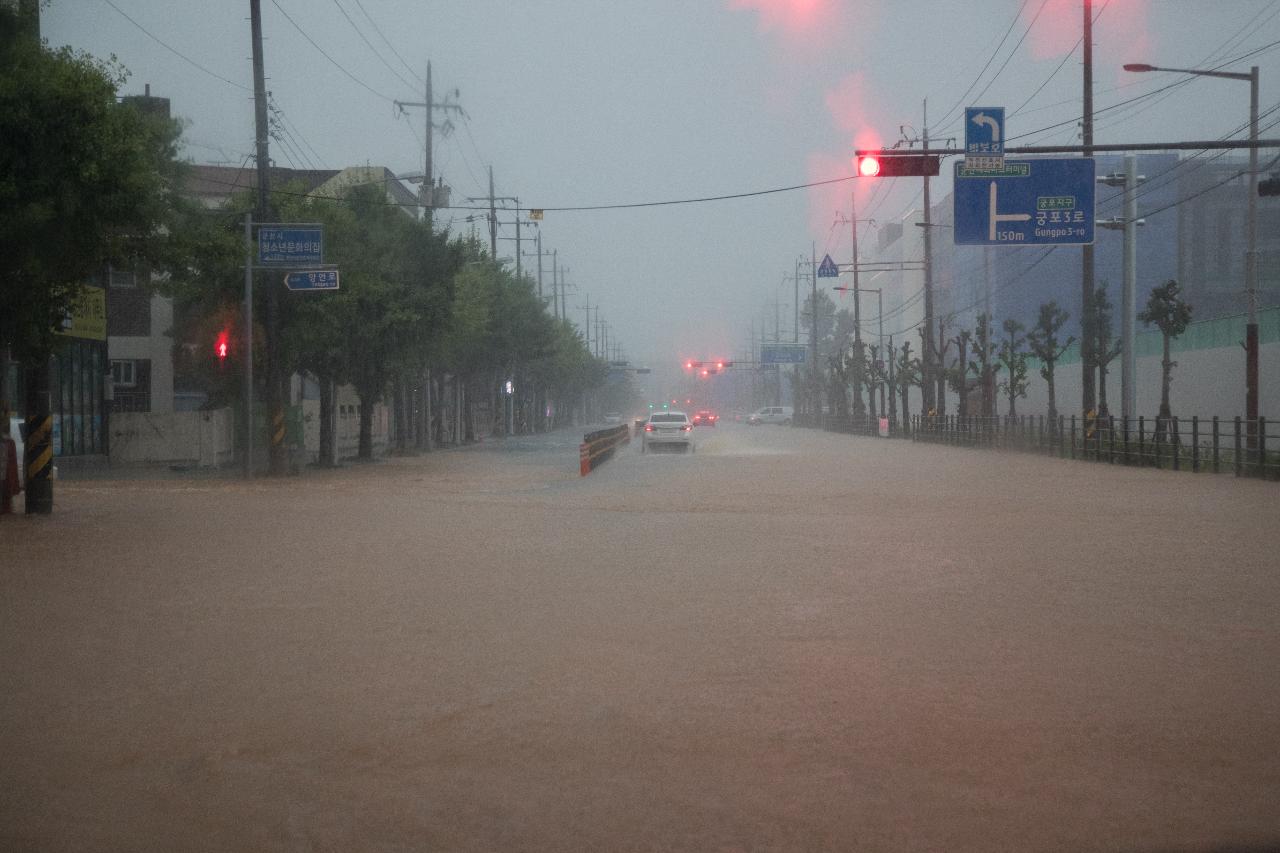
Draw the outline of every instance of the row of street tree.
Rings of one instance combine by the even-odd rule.
[[[205,390],[211,407],[236,403],[242,398],[247,339],[242,308],[245,256],[243,216],[254,207],[254,198],[235,196],[225,208],[209,211],[185,195],[185,164],[177,158],[182,126],[118,100],[117,91],[128,75],[120,66],[65,49],[54,51],[40,44],[7,7],[0,6],[0,291],[0,377],[8,377],[7,358],[27,366],[29,398],[38,398],[48,374],[42,367],[59,344],[54,333],[86,282],[110,265],[141,270],[140,279],[175,299],[175,370],[190,390]],[[275,187],[269,202],[275,221],[318,222],[325,228],[326,261],[341,268],[340,291],[275,295],[280,303],[273,350],[283,376],[300,374],[318,381],[321,394],[321,464],[335,463],[334,395],[337,385],[353,385],[359,400],[359,456],[371,457],[374,406],[384,399],[392,405],[397,450],[427,449],[439,441],[466,441],[491,430],[536,430],[567,422],[589,391],[604,384],[609,372],[569,322],[551,316],[528,277],[518,277],[488,254],[480,241],[439,231],[389,200],[384,185],[353,186],[337,197],[308,195],[298,186]],[[281,276],[257,276],[253,357],[263,364],[267,305]],[[0,384],[0,410],[11,408],[13,390]],[[213,341],[225,340],[228,358],[218,359]],[[493,412],[494,424],[477,425],[478,412]],[[267,371],[259,370],[255,384],[262,400]]]
[[[962,328],[949,338],[945,331],[955,326],[950,317],[939,322],[941,344],[936,360],[944,369],[934,372],[936,408],[925,410],[924,368],[910,341],[883,345],[855,341],[853,315],[846,309],[838,309],[830,297],[819,292],[815,313],[813,296],[806,299],[802,324],[807,329],[813,317],[817,317],[818,363],[822,368],[820,389],[815,389],[811,372],[799,369],[791,376],[798,411],[812,414],[823,391],[828,402],[826,409],[840,424],[877,416],[877,399],[884,399],[882,415],[896,425],[899,411],[904,421],[910,417],[910,389],[919,389],[920,416],[945,416],[948,388],[956,398],[960,417],[997,417],[1000,400],[1005,402],[1007,417],[1017,417],[1017,401],[1028,396],[1030,360],[1034,359],[1047,388],[1049,422],[1057,423],[1056,373],[1058,364],[1077,339],[1062,332],[1071,315],[1054,301],[1040,305],[1036,323],[1029,329],[1017,320],[1005,319],[998,331],[990,314],[980,314],[973,329]],[[1172,376],[1171,342],[1185,331],[1191,320],[1192,307],[1183,300],[1176,280],[1154,288],[1137,319],[1161,331],[1163,342],[1161,402],[1157,420],[1158,430],[1173,417],[1169,401]],[[1104,280],[1096,289],[1087,326],[1095,336],[1093,351],[1099,377],[1099,418],[1107,417],[1107,369],[1120,353],[1120,345],[1113,333],[1113,309]],[[925,345],[923,328],[918,329],[921,348]],[[864,393],[867,407],[860,411]]]

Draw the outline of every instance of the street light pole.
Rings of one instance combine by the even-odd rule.
[[[1141,63],[1123,65],[1124,70],[1132,72],[1168,72],[1246,81],[1250,83],[1250,142],[1247,220],[1247,242],[1245,272],[1245,283],[1247,306],[1246,337],[1246,423],[1248,434],[1248,446],[1252,449],[1256,447],[1259,412],[1259,351],[1257,305],[1257,236],[1259,109],[1259,67],[1253,65],[1248,73],[1161,67]]]

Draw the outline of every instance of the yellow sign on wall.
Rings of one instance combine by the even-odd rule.
[[[69,337],[102,341],[107,340],[106,303],[106,294],[104,289],[96,287],[84,287],[73,304],[71,309],[63,320],[61,328],[56,330],[58,334]]]

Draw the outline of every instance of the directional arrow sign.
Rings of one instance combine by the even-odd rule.
[[[297,271],[286,274],[285,279],[285,286],[292,291],[306,291],[335,290],[339,289],[339,270],[304,271]]]
[[[954,238],[957,245],[1057,245],[1088,244],[1094,241],[1095,164],[1093,158],[1044,158],[1023,160],[1006,160],[1003,169],[971,169],[956,163],[954,187]]]
[[[1000,168],[1003,164],[1005,132],[1004,133],[1005,112],[1003,107],[972,107],[965,110],[965,144],[966,166],[972,168]]]
[[[838,277],[839,273],[838,267],[828,253],[824,258],[819,267],[817,273],[817,277]]]

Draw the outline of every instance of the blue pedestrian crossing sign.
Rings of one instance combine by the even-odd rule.
[[[833,260],[827,253],[818,268],[817,277],[838,277],[839,273],[838,265]]]
[[[965,149],[966,167],[980,169],[997,169],[1002,167],[1005,150],[1005,111],[1003,107],[970,107],[965,109]]]

